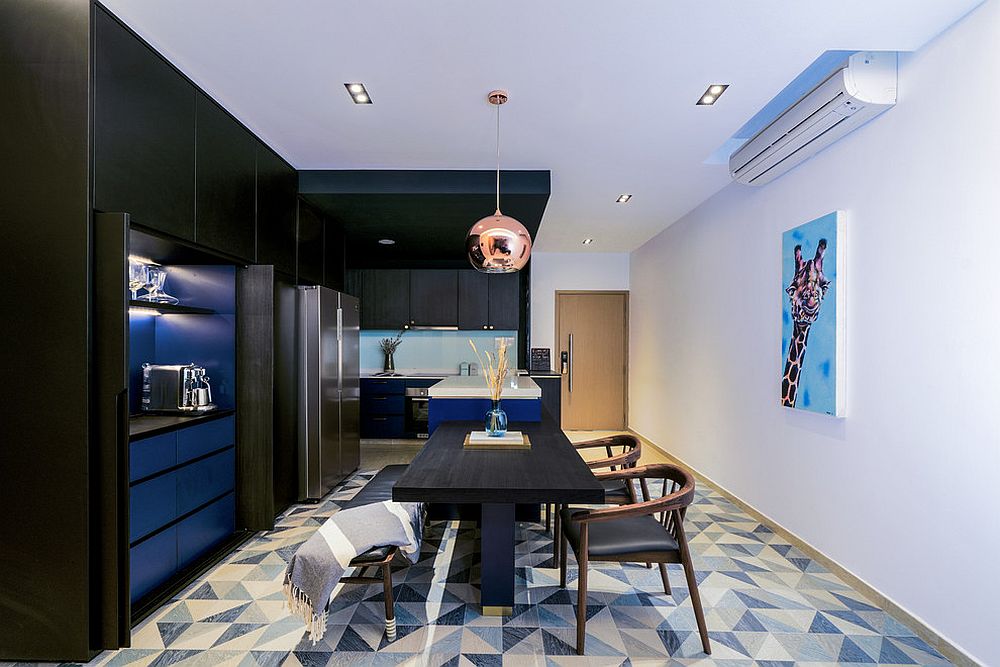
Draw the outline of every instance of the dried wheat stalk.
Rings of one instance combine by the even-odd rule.
[[[491,400],[496,401],[500,400],[505,378],[508,372],[507,342],[505,338],[500,341],[495,358],[489,351],[485,352],[486,364],[471,338],[469,341],[471,346],[484,372],[490,392]]]

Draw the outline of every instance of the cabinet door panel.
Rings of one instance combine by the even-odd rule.
[[[489,275],[477,271],[464,270],[458,272],[458,325],[461,330],[478,330],[487,329],[489,322]]]
[[[409,291],[410,271],[403,269],[373,269],[364,271],[362,288],[363,296],[361,304],[363,328],[372,329],[401,329],[409,323],[410,296]]]
[[[324,276],[323,272],[324,266],[324,220],[315,210],[300,202],[299,208],[298,231],[298,281],[315,284],[322,284]]]
[[[457,270],[416,270],[410,272],[410,308],[410,325],[441,326],[456,326],[458,322],[457,286],[458,274]]]
[[[128,212],[135,223],[189,240],[194,240],[195,226],[195,88],[185,78],[98,6],[95,15],[94,207],[104,212]]]
[[[519,274],[489,274],[489,328],[500,330],[518,330],[520,299]]]
[[[256,142],[256,187],[257,207],[256,211],[257,263],[274,265],[276,270],[291,276],[295,276],[296,243],[297,172],[260,142]]]
[[[197,95],[196,167],[196,241],[202,245],[252,262],[255,257],[255,150],[253,136],[228,114],[205,95]]]

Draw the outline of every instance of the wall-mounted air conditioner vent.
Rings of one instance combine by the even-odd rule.
[[[897,80],[897,54],[887,52],[873,53],[864,52],[851,55],[846,66],[839,69],[788,108],[731,155],[729,163],[731,176],[738,182],[749,185],[762,185],[771,181],[895,104]]]

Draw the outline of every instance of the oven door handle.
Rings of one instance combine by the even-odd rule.
[[[429,402],[429,398],[427,397],[407,397],[409,401],[416,402]]]

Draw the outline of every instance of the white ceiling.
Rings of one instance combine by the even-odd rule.
[[[105,4],[298,169],[488,169],[494,167],[495,115],[484,96],[492,87],[508,88],[512,97],[501,113],[503,168],[552,170],[552,194],[535,246],[544,251],[631,251],[728,183],[727,167],[702,163],[728,137],[826,49],[914,51],[982,0],[634,0],[630,2],[563,0],[499,0],[489,3],[462,0],[284,0],[103,0]],[[699,96],[710,83],[732,84],[715,107],[694,106]],[[342,83],[365,82],[375,104],[353,105]],[[623,191],[635,194],[627,206],[613,203]],[[580,245],[584,237],[596,238],[591,246]]]

